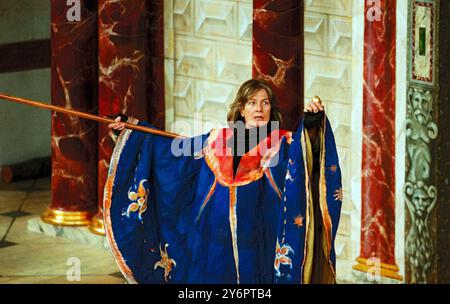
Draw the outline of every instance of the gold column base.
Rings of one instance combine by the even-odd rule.
[[[88,225],[92,217],[93,213],[88,211],[67,211],[52,209],[48,208],[41,216],[41,219],[46,223],[54,225],[69,226],[83,226]]]
[[[379,272],[381,276],[402,281],[403,281],[403,277],[399,274],[399,270],[398,266],[394,265],[387,264],[380,262],[379,264],[372,260],[367,259],[359,257],[355,260],[359,263],[355,265],[352,268],[359,271],[370,273],[375,273]],[[377,265],[380,269],[376,269]]]
[[[98,235],[105,236],[106,235],[105,230],[103,217],[99,210],[99,212],[94,216],[93,216],[89,224],[89,230],[93,233]]]

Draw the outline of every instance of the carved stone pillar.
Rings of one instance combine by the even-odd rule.
[[[450,195],[450,127],[449,123],[450,111],[450,55],[450,34],[450,18],[448,18],[448,12],[450,12],[450,1],[439,1],[438,13],[439,19],[439,28],[436,36],[439,37],[439,46],[438,51],[440,55],[437,64],[438,68],[439,90],[437,97],[439,111],[434,112],[437,117],[437,123],[439,131],[437,139],[436,159],[433,168],[437,168],[435,178],[438,191],[436,219],[437,225],[436,229],[437,235],[436,239],[437,241],[437,283],[450,283],[450,216],[450,205],[449,201]]]
[[[449,202],[450,193],[449,181],[450,159],[448,155],[450,138],[448,119],[450,112],[449,102],[450,98],[450,90],[448,84],[450,80],[448,55],[450,47],[450,41],[448,34],[450,23],[448,16],[450,5],[448,1],[426,0],[410,2],[409,13],[409,47],[411,51],[409,56],[407,122],[407,160],[405,188],[405,198],[408,211],[406,219],[405,270],[407,283],[448,283],[450,279],[449,256]]]

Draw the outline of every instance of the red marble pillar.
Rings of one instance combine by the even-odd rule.
[[[253,3],[253,77],[265,80],[271,84],[278,100],[279,106],[285,120],[281,127],[294,131],[297,126],[299,119],[303,112],[303,85],[304,79],[303,75],[304,65],[303,9],[303,1],[293,0],[255,0]]]
[[[122,113],[143,120],[149,121],[160,128],[164,129],[164,69],[163,0],[152,1],[138,0],[99,0],[98,14],[99,52],[99,115],[106,116]],[[100,125],[99,130],[98,157],[98,212],[89,226],[92,231],[99,234],[104,234],[102,204],[104,187],[111,155],[115,144],[113,133],[109,131],[106,125]]]
[[[52,201],[47,211],[42,215],[42,219],[48,223],[66,225],[87,225],[96,209],[97,197],[97,123],[59,113],[52,113],[51,147],[52,155]],[[67,5],[65,1],[51,0],[51,96],[52,104],[62,107],[97,114],[97,6],[81,2],[80,11],[80,21],[69,21],[67,12],[74,6]]]
[[[395,71],[396,41],[396,0],[379,0],[380,7],[376,8],[366,3],[365,12],[364,55],[363,113],[362,178],[362,207],[360,255],[357,259],[358,264],[354,266],[354,269],[401,280],[395,260],[395,87],[396,75]],[[370,14],[373,9],[378,9],[382,14]]]

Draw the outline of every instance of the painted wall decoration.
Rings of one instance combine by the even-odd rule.
[[[436,139],[438,134],[438,128],[432,117],[433,105],[432,93],[428,90],[410,87],[408,94],[407,115],[406,125],[407,143],[406,184],[405,182],[406,204],[409,213],[410,223],[407,235],[405,249],[407,258],[408,274],[411,283],[426,283],[431,274],[432,266],[435,262],[436,244],[436,240],[431,237],[430,228],[430,217],[431,213],[435,207],[437,198],[437,189],[431,182],[431,165],[432,157],[429,145],[431,141]]]
[[[433,146],[438,136],[438,126],[436,120],[436,113],[438,100],[436,100],[437,88],[436,70],[437,62],[436,52],[438,32],[437,25],[437,1],[431,0],[411,1],[409,9],[409,45],[410,49],[409,58],[408,78],[406,130],[406,177],[404,189],[407,212],[405,229],[407,234],[405,244],[405,274],[407,283],[431,283],[436,282],[437,253],[436,220],[435,216],[438,194],[438,190],[435,185],[433,166]]]
[[[412,36],[411,57],[412,63],[411,67],[412,71],[412,79],[429,84],[434,84],[434,71],[433,67],[434,55],[434,46],[435,34],[434,30],[435,14],[434,2],[418,1],[414,1],[412,9]]]

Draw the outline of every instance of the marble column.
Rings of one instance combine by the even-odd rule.
[[[154,1],[136,0],[99,0],[98,12],[99,16],[98,28],[99,40],[99,96],[98,103],[100,116],[109,116],[123,113],[141,120],[149,121],[160,128],[164,128],[164,89],[163,46],[163,0]],[[98,147],[98,211],[90,225],[90,230],[98,234],[104,234],[102,205],[104,188],[111,155],[115,144],[115,135],[104,125],[100,125],[98,133],[99,138]]]
[[[265,80],[272,85],[285,121],[281,126],[290,130],[294,130],[297,126],[299,119],[303,112],[303,81],[304,59],[303,24],[304,17],[303,8],[303,1],[293,0],[255,0],[253,3],[253,77]]]
[[[81,1],[80,6],[67,5],[65,1],[51,0],[51,100],[54,105],[95,114],[97,113],[97,8],[93,1]],[[51,144],[52,168],[52,201],[49,207],[42,217],[45,222],[60,225],[87,225],[95,212],[97,203],[97,123],[59,113],[52,113]]]
[[[360,254],[354,269],[395,279],[402,280],[395,258],[395,84],[396,76],[395,72],[396,20],[396,0],[380,0],[371,4],[367,1],[365,8],[363,108],[363,129],[361,195],[362,200],[361,213],[361,231]]]

